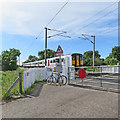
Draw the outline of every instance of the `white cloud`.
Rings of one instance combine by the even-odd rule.
[[[48,3],[42,2],[44,3],[36,2],[31,3],[29,2],[19,2],[21,3],[15,2],[4,2],[2,5],[2,32],[5,32],[11,34],[28,35],[32,35],[30,36],[36,35],[36,37],[39,33],[51,19],[61,7],[64,3],[60,2],[55,3],[55,2]],[[49,26],[50,28],[59,29],[63,30],[68,31],[68,34],[72,34],[72,36],[76,36],[77,35],[81,33],[79,32],[90,32],[91,29],[96,32],[98,28],[91,26],[87,27],[85,30],[79,31],[80,28],[96,18],[85,21],[87,19],[95,14],[99,11],[103,9],[113,3],[74,3],[70,2],[60,13],[53,21]],[[114,19],[116,14],[112,14],[111,16],[108,16],[103,19],[100,20],[99,23],[101,25],[107,21]],[[117,4],[105,11],[106,13],[117,8]],[[40,34],[40,39],[43,38],[43,33],[44,31],[43,30],[41,36]],[[104,14],[102,13],[97,15],[98,18]],[[50,32],[49,32],[49,34],[55,34]]]

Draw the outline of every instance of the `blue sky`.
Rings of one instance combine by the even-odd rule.
[[[48,27],[54,29],[62,30],[68,32],[65,35],[71,36],[70,40],[69,38],[59,37],[59,36],[48,39],[48,48],[50,49],[57,50],[58,45],[62,45],[61,46],[65,54],[71,53],[78,52],[83,54],[86,51],[92,50],[92,45],[89,41],[80,39],[77,37],[81,37],[81,34],[91,34],[96,36],[96,48],[99,52],[103,58],[107,57],[111,51],[113,47],[118,45],[118,31],[116,30],[118,27],[118,5],[117,3],[109,2],[69,2],[61,12],[56,17]],[[20,50],[21,52],[21,62],[28,58],[29,55],[35,55],[37,56],[38,51],[40,51],[44,49],[44,29],[45,25],[49,22],[59,9],[63,6],[64,2],[9,2],[11,3],[6,2],[2,4],[2,28],[0,28],[0,30],[2,33],[2,50],[7,50],[10,48],[15,48]],[[49,30],[48,35],[52,35],[57,33],[54,32],[50,32]],[[106,9],[104,11],[99,13],[100,14],[95,14],[97,13],[104,9]],[[39,35],[38,39],[34,39],[38,36]],[[89,39],[91,39],[92,40],[93,39],[89,37]],[[108,7],[107,9],[104,8]],[[89,25],[86,27],[84,26]]]

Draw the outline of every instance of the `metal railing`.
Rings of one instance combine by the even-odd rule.
[[[120,71],[120,65],[115,65],[113,66],[95,66],[93,69],[93,66],[89,66],[73,67],[69,67],[68,70],[68,84],[71,85],[77,85],[87,87],[98,89],[106,90],[108,91],[119,92],[120,90],[120,74],[119,69]],[[80,69],[84,69],[86,72],[86,77],[84,79],[80,79],[78,75],[78,70]],[[103,68],[106,68],[106,71],[105,69]],[[103,70],[104,69],[104,72]]]

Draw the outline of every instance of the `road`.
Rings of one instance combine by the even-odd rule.
[[[37,97],[28,98],[24,98],[14,101],[8,103],[3,105],[2,108],[3,111],[2,112],[3,118],[117,118],[118,116],[118,94],[116,93],[109,92],[105,91],[93,90],[84,88],[69,86],[56,86],[44,84],[41,91],[40,95]]]

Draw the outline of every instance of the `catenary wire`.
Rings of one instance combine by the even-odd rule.
[[[97,21],[98,21],[103,18],[112,13],[116,11],[118,8],[115,9],[104,15],[97,19],[86,25],[79,29],[79,31],[87,27],[92,24],[93,24]],[[119,6],[119,8],[120,8],[120,7]]]
[[[70,1],[68,0],[60,9],[48,23],[47,23],[45,27],[47,27],[55,18],[62,10],[68,3]],[[26,53],[27,53],[31,45],[32,46],[35,42],[33,40],[32,42],[28,48],[26,49]],[[43,33],[41,32],[45,29],[43,28],[35,39],[39,39],[37,38]]]

